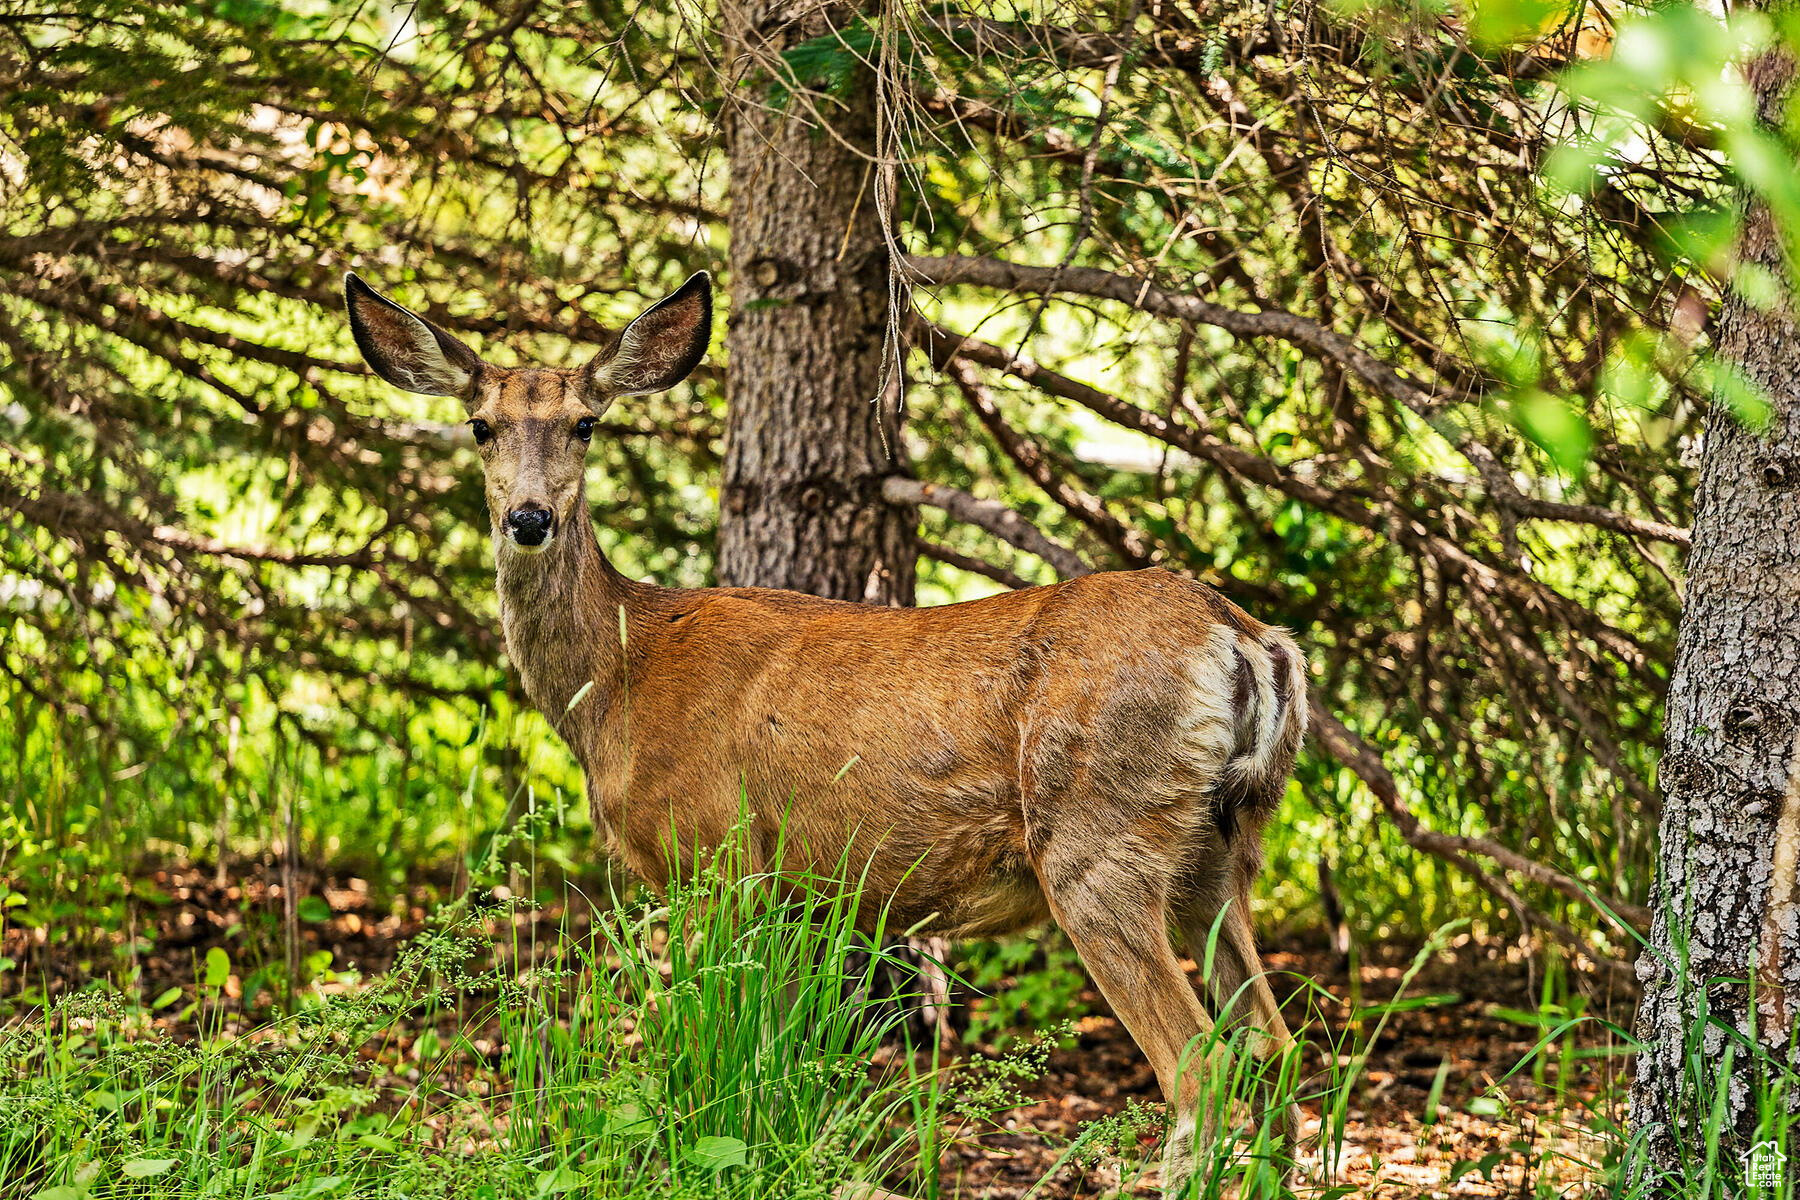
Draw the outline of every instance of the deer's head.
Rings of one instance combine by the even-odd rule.
[[[459,397],[484,465],[486,493],[495,537],[516,552],[532,555],[543,551],[577,514],[583,499],[583,466],[597,419],[618,397],[663,391],[684,379],[704,356],[711,330],[711,282],[701,271],[626,327],[585,366],[579,368],[499,367],[485,362],[451,333],[380,295],[354,274],[346,275],[346,300],[352,331],[363,356],[378,375],[398,387],[418,393]]]

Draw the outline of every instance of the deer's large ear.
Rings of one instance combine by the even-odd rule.
[[[480,363],[478,356],[455,336],[377,293],[352,272],[345,275],[345,298],[352,331],[362,355],[379,376],[398,387],[423,394],[465,397]]]
[[[687,377],[703,358],[710,340],[712,321],[711,277],[703,270],[690,277],[680,288],[641,314],[619,336],[611,349],[602,352],[587,366],[590,402],[598,409],[617,397],[663,391]]]

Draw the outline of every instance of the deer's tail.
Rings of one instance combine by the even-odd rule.
[[[1219,802],[1218,821],[1227,842],[1246,832],[1252,841],[1281,801],[1304,736],[1307,709],[1305,660],[1290,635],[1279,628],[1265,628],[1259,633],[1236,638],[1232,704],[1237,740],[1214,792]]]

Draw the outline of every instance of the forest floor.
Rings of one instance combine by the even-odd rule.
[[[1516,948],[1466,941],[1428,959],[1410,981],[1403,980],[1413,956],[1401,948],[1377,948],[1355,971],[1329,952],[1275,940],[1264,948],[1265,963],[1280,978],[1311,979],[1340,1003],[1312,1001],[1325,1020],[1300,1026],[1309,1071],[1367,1052],[1329,1172],[1315,1161],[1308,1191],[1396,1200],[1400,1197],[1581,1195],[1594,1188],[1624,1084],[1619,1065],[1626,1061],[1599,1021],[1586,1021],[1543,1054],[1531,1055],[1546,1031],[1560,1024],[1568,1006],[1547,1007],[1531,961]],[[402,903],[376,905],[361,880],[298,879],[296,892],[326,901],[330,916],[313,900],[305,920],[288,916],[277,871],[251,867],[220,882],[209,867],[157,870],[132,883],[117,944],[135,946],[135,991],[146,998],[193,983],[208,949],[222,946],[236,963],[286,956],[296,963],[330,950],[331,971],[369,977],[390,967],[406,940],[424,928],[433,897],[445,894],[444,880]],[[1069,1043],[1050,1052],[1041,1075],[1017,1085],[1026,1102],[982,1125],[959,1130],[943,1160],[943,1195],[968,1200],[1066,1200],[1120,1193],[1120,1163],[1058,1166],[1072,1136],[1090,1122],[1160,1099],[1153,1073],[1103,999],[1089,988]],[[21,984],[34,988],[28,1009],[104,976],[123,977],[116,951],[13,926],[0,937],[0,954],[14,963],[0,978],[0,1010],[19,1015]],[[512,942],[525,952],[581,930],[585,913],[549,905],[515,912]],[[420,1077],[404,1030],[371,1065],[371,1082],[401,1086]],[[1618,1025],[1627,1025],[1634,997],[1588,992],[1577,1005]],[[456,1091],[459,1071],[474,1095],[485,1095],[483,1063],[439,1063],[440,1084]],[[223,990],[242,1028],[254,1024],[235,970]],[[193,1018],[161,1017],[153,1024],[173,1036],[193,1036]],[[1322,1114],[1318,1103],[1305,1106],[1304,1131],[1316,1147]],[[1125,1194],[1156,1195],[1154,1170],[1125,1186]],[[466,1029],[469,1044],[496,1056],[483,1030]],[[1140,1142],[1153,1161],[1157,1134],[1145,1133]],[[356,986],[347,974],[325,988]]]
[[[1553,1060],[1542,1074],[1517,1066],[1530,1055],[1545,1030],[1525,1022],[1538,1015],[1532,982],[1524,965],[1494,954],[1492,947],[1466,946],[1459,953],[1432,961],[1409,983],[1408,996],[1435,998],[1428,1006],[1394,1013],[1378,1037],[1345,1048],[1369,1051],[1360,1085],[1350,1100],[1334,1169],[1327,1178],[1314,1152],[1312,1184],[1320,1188],[1341,1187],[1377,1200],[1446,1196],[1515,1197],[1580,1195],[1597,1188],[1605,1145],[1594,1124],[1623,1117],[1613,1111],[1626,1083],[1603,1039],[1585,1035],[1564,1048],[1576,1056],[1561,1073]],[[1131,1101],[1160,1098],[1152,1071],[1100,996],[1086,994],[1094,1015],[1081,1020],[1076,1045],[1053,1053],[1043,1078],[1029,1089],[1038,1101],[1004,1116],[1004,1129],[970,1138],[956,1150],[961,1161],[945,1171],[958,1184],[952,1195],[995,1200],[1020,1198],[1049,1170],[1076,1127],[1122,1109]],[[1340,1000],[1350,993],[1348,972],[1327,953],[1269,946],[1262,956],[1271,971],[1309,976]],[[1035,1197],[1089,1197],[1117,1188],[1117,1173],[1063,1168]],[[1359,972],[1364,1005],[1394,999],[1406,963],[1363,965]],[[1307,1068],[1317,1071],[1344,1030],[1303,1027]],[[1317,1147],[1321,1113],[1318,1103],[1304,1105],[1304,1135]],[[1435,1105],[1430,1093],[1442,1067],[1445,1079]],[[1157,1195],[1150,1175],[1135,1194]],[[1629,1021],[1630,1001],[1615,1001]]]

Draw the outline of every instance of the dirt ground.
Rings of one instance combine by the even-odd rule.
[[[1513,1068],[1531,1052],[1542,1032],[1495,1013],[1535,1009],[1535,987],[1524,966],[1496,948],[1469,945],[1428,964],[1407,989],[1408,996],[1437,995],[1456,999],[1393,1015],[1378,1037],[1349,1035],[1342,1024],[1349,1007],[1323,1012],[1325,1027],[1305,1026],[1307,1069],[1319,1072],[1328,1056],[1370,1051],[1364,1071],[1347,1107],[1342,1149],[1334,1164],[1321,1163],[1316,1147],[1322,1114],[1318,1103],[1305,1104],[1303,1134],[1314,1145],[1301,1191],[1350,1188],[1359,1196],[1398,1200],[1402,1197],[1580,1195],[1597,1189],[1596,1172],[1604,1146],[1591,1127],[1596,1118],[1619,1120],[1613,1106],[1625,1083],[1621,1055],[1605,1054],[1605,1041],[1590,1035],[1576,1040],[1581,1057],[1561,1081],[1552,1060],[1540,1085],[1529,1066],[1513,1075]],[[1076,1046],[1053,1053],[1045,1076],[1032,1090],[1039,1102],[1008,1114],[1006,1130],[972,1137],[958,1149],[959,1169],[946,1169],[958,1196],[996,1200],[1022,1198],[1080,1124],[1117,1112],[1132,1100],[1158,1100],[1155,1077],[1097,994],[1087,995],[1095,1014],[1080,1022]],[[1263,956],[1272,972],[1310,976],[1340,1001],[1349,993],[1348,971],[1321,952],[1268,947]],[[1097,1197],[1118,1186],[1117,1172],[1102,1166],[1084,1173],[1066,1166],[1038,1197]],[[1361,1001],[1369,1007],[1394,998],[1406,963],[1362,966]],[[1429,1093],[1443,1063],[1449,1064],[1433,1122],[1426,1123]],[[1613,1018],[1628,1026],[1632,998],[1615,997]],[[1149,1174],[1135,1193],[1156,1196]]]
[[[1306,1044],[1306,1067],[1314,1073],[1368,1049],[1368,1059],[1347,1105],[1342,1152],[1326,1164],[1314,1150],[1303,1192],[1374,1197],[1581,1195],[1592,1190],[1603,1143],[1592,1127],[1617,1118],[1626,1058],[1611,1051],[1597,1020],[1557,1047],[1568,1069],[1514,1070],[1543,1033],[1524,1019],[1538,1008],[1540,980],[1520,947],[1464,941],[1429,960],[1405,990],[1420,1005],[1392,1013],[1377,1036],[1374,1008],[1395,1000],[1412,953],[1397,947],[1376,948],[1355,973],[1328,951],[1302,945],[1266,945],[1263,958],[1285,994],[1308,978],[1330,995],[1286,1005]],[[356,879],[295,878],[296,897],[317,897],[289,917],[279,873],[266,865],[242,864],[221,883],[211,868],[160,869],[134,881],[123,935],[89,945],[11,925],[0,938],[0,953],[17,964],[0,976],[0,998],[16,1014],[21,986],[59,994],[101,975],[123,978],[119,941],[135,946],[136,989],[145,998],[193,982],[207,949],[223,945],[236,963],[284,954],[288,928],[297,934],[298,958],[328,948],[334,969],[373,974],[390,966],[400,945],[423,926],[431,897],[445,893],[452,881],[423,886],[411,900],[377,907],[367,886]],[[1122,1186],[1118,1161],[1058,1168],[1049,1183],[1032,1192],[1084,1124],[1160,1098],[1152,1072],[1101,998],[1090,990],[1071,1045],[1051,1051],[1042,1077],[1018,1085],[1030,1102],[1002,1115],[997,1126],[964,1129],[943,1158],[944,1194],[966,1200],[1068,1200],[1114,1193]],[[553,944],[557,931],[581,930],[585,914],[552,905],[514,915],[540,944]],[[1583,980],[1587,1013],[1627,1027],[1635,997]],[[1316,1145],[1322,1112],[1318,1103],[1305,1106],[1304,1132]],[[1138,1180],[1132,1193],[1155,1195],[1153,1173]],[[233,973],[225,992],[241,1003],[241,978]],[[1441,1068],[1445,1078],[1435,1107],[1429,1097]],[[392,1046],[404,1057],[405,1037]]]

